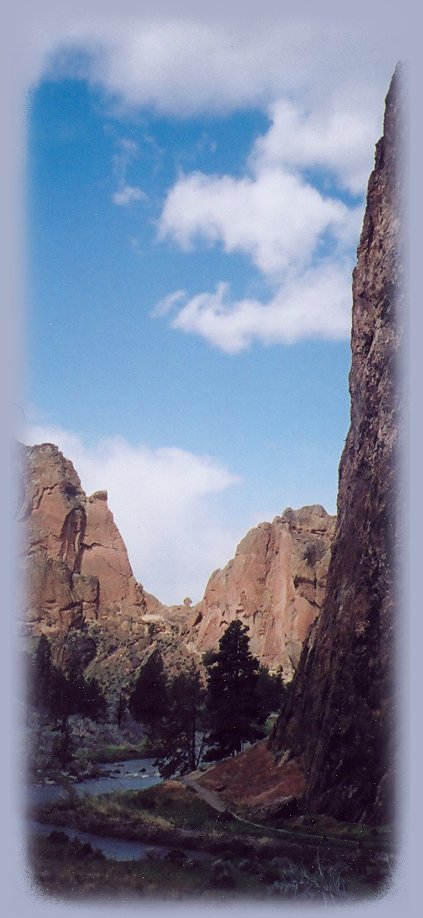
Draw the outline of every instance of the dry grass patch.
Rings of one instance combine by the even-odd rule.
[[[281,765],[277,764],[267,745],[267,740],[263,740],[236,756],[218,764],[199,776],[197,780],[200,785],[210,790],[217,791],[225,802],[242,806],[258,806],[289,796],[301,797],[305,789],[305,780],[300,761],[293,759]]]

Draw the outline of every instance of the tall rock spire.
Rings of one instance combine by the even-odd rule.
[[[392,802],[392,745],[394,702],[394,625],[398,621],[395,584],[397,463],[400,398],[397,370],[401,333],[402,268],[401,257],[400,155],[401,73],[397,68],[387,94],[383,136],[376,146],[375,166],[369,180],[366,209],[353,278],[352,361],[350,376],[351,424],[340,464],[337,523],[327,583],[327,593],[322,612],[305,643],[288,704],[280,717],[271,740],[273,750],[303,756],[307,780],[306,803],[311,812],[324,812],[339,818],[379,823],[389,819]]]

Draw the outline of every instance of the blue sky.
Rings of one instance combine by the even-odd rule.
[[[188,593],[197,601],[212,570],[226,563],[246,529],[281,512],[286,507],[321,502],[331,513],[335,511],[338,464],[349,420],[348,376],[351,280],[362,217],[365,188],[382,122],[383,104],[391,73],[391,56],[357,46],[357,59],[343,55],[343,45],[352,35],[332,35],[334,60],[323,58],[318,28],[297,28],[259,36],[244,32],[235,38],[222,28],[172,21],[140,22],[133,28],[79,23],[51,39],[28,97],[27,152],[27,442],[54,441],[72,459],[87,491],[107,487],[110,506],[126,540],[134,572],[147,589],[166,602],[180,602]],[[280,43],[286,51],[278,65]]]

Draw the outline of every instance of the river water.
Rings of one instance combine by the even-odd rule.
[[[76,838],[82,842],[89,842],[95,848],[101,851],[106,858],[123,861],[139,860],[151,854],[161,857],[165,856],[176,849],[157,844],[116,838],[109,836],[100,836],[75,829],[71,827],[46,824],[32,820],[28,820],[27,827],[29,834],[47,836],[53,831],[63,832],[71,839]],[[205,860],[211,857],[207,853],[184,848],[183,850],[186,856],[195,860]]]
[[[154,760],[150,758],[138,758],[125,761],[111,765],[99,765],[99,769],[104,769],[104,775],[79,782],[75,782],[63,780],[61,784],[31,785],[27,788],[26,797],[29,805],[38,805],[56,801],[68,797],[70,792],[82,796],[86,794],[92,796],[119,791],[146,789],[163,781],[158,771],[154,766]]]
[[[145,789],[161,782],[161,778],[153,763],[153,759],[142,758],[128,760],[112,765],[98,766],[104,769],[105,774],[98,778],[94,778],[79,782],[65,782],[61,784],[41,785],[32,785],[27,788],[27,800],[30,805],[38,805],[56,801],[62,798],[69,798],[69,794],[96,796],[101,794],[121,791]],[[119,860],[138,860],[152,853],[164,857],[173,849],[162,845],[115,838],[110,836],[99,836],[67,826],[57,826],[29,820],[27,824],[28,833],[47,836],[54,830],[63,832],[70,838],[77,838],[82,842],[88,842],[103,853],[108,858]],[[197,860],[205,859],[209,856],[203,852],[183,849],[187,856]]]

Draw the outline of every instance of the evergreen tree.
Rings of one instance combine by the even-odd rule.
[[[219,651],[208,659],[208,688],[207,703],[210,731],[207,739],[212,751],[207,758],[233,755],[241,750],[243,741],[252,741],[262,735],[257,724],[263,720],[257,690],[259,663],[252,655],[249,649],[248,627],[236,619],[227,628],[219,643]]]
[[[163,662],[160,652],[156,650],[141,669],[133,691],[129,699],[129,708],[133,717],[143,725],[147,739],[155,754],[155,763],[163,777],[170,777],[175,774],[183,774],[196,768],[201,758],[203,743],[202,727],[204,726],[205,692],[198,669],[193,661],[186,670],[166,679]]]
[[[270,673],[268,668],[260,664],[256,689],[258,698],[260,718],[264,723],[271,713],[280,711],[286,690],[282,677],[279,673]]]
[[[39,639],[33,658],[32,677],[30,689],[30,697],[33,704],[40,710],[46,712],[50,712],[54,699],[53,673],[54,669],[51,659],[51,651],[50,644],[46,636],[42,634]]]
[[[41,635],[33,657],[32,680],[30,699],[35,706],[55,721],[61,720],[63,732],[68,717],[72,714],[79,714],[95,719],[105,712],[106,702],[96,679],[86,681],[81,668],[76,665],[72,666],[67,675],[52,664],[51,659],[51,650],[49,642],[45,635]]]
[[[104,715],[106,710],[106,700],[102,692],[97,679],[93,677],[83,681],[83,692],[81,700],[79,704],[79,713],[92,719],[96,720]]]
[[[155,650],[141,669],[129,700],[129,709],[135,720],[143,724],[148,739],[153,743],[156,734],[160,727],[166,712],[168,703],[167,684],[162,657],[159,651]]]
[[[128,702],[126,697],[124,693],[120,689],[118,696],[116,704],[116,721],[119,728],[120,728],[123,718],[127,709]]]
[[[163,777],[167,778],[175,774],[183,774],[196,769],[201,759],[204,743],[204,734],[201,730],[204,726],[205,692],[198,669],[193,661],[188,669],[169,679],[167,686],[167,708],[156,734],[156,763]]]

